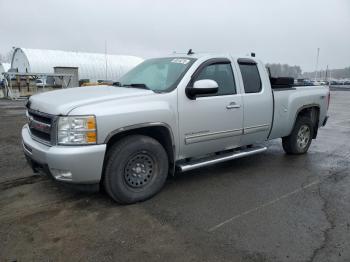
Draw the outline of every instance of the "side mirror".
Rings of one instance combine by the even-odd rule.
[[[191,99],[195,99],[197,95],[209,94],[213,94],[217,93],[218,89],[218,84],[216,81],[209,79],[202,79],[204,80],[199,80],[194,82],[193,87],[187,87],[186,90],[186,95]]]

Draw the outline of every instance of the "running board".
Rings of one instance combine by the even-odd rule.
[[[252,147],[254,148],[249,148],[231,153],[224,154],[224,155],[207,158],[202,159],[193,161],[194,162],[189,162],[178,164],[177,165],[177,166],[181,172],[183,172],[210,165],[223,162],[226,161],[240,158],[256,154],[263,152],[267,150],[267,147]]]

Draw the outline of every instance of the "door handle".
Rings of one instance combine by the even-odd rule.
[[[241,106],[240,105],[235,103],[236,102],[231,102],[230,104],[225,107],[228,109],[240,108]]]

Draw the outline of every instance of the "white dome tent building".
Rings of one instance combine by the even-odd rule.
[[[76,68],[78,71],[78,79],[90,80],[90,82],[105,81],[115,81],[128,71],[143,61],[143,59],[135,56],[102,54],[96,53],[91,53],[75,52],[55,50],[32,49],[22,48],[15,48],[13,52],[10,71],[21,73],[47,73],[49,74],[56,73],[55,68]]]

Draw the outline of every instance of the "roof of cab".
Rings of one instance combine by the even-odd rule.
[[[229,53],[198,53],[194,52],[194,53],[189,55],[186,53],[173,53],[168,56],[169,57],[175,57],[192,58],[199,59],[204,58],[208,59],[212,58],[216,58],[229,57],[233,59],[234,60],[242,58],[246,58],[251,59],[255,61],[260,61],[255,57],[253,57],[246,55],[241,56],[233,55]]]

